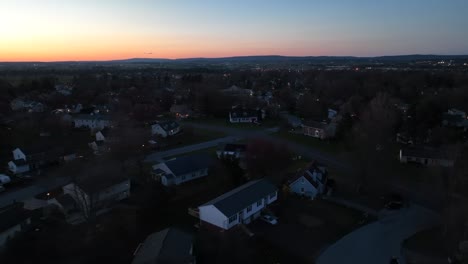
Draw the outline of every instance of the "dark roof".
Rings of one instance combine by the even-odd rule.
[[[180,126],[177,122],[173,121],[166,121],[158,123],[165,131],[169,131],[177,128]]]
[[[190,253],[192,246],[192,236],[176,228],[168,228],[158,232],[154,233],[147,237],[143,244],[138,250],[132,263],[135,264],[152,264],[159,263],[157,264],[170,263],[189,263],[195,259]]]
[[[73,207],[75,205],[75,201],[70,194],[63,194],[61,195],[56,197],[56,200],[65,208],[69,207]]]
[[[81,189],[87,193],[93,193],[98,192],[114,185],[122,183],[128,181],[128,177],[124,173],[121,168],[117,163],[112,162],[108,164],[97,164],[93,166],[91,165],[88,170],[79,176],[75,182]]]
[[[245,152],[247,147],[247,145],[245,144],[226,144],[224,147],[224,151],[234,152],[235,151],[241,152]]]
[[[316,121],[308,120],[303,123],[303,126],[315,128],[322,129],[327,129],[325,128],[329,125],[325,124],[327,123],[321,122]]]
[[[30,215],[28,211],[23,208],[23,204],[21,203],[17,203],[6,207],[0,208],[0,233],[5,231],[10,228],[16,225],[20,224],[30,217]]]
[[[259,115],[259,111],[257,110],[249,109],[235,108],[230,111],[231,117],[235,118],[238,117],[258,117]]]
[[[265,179],[251,181],[224,194],[202,205],[202,206],[209,205],[213,205],[226,216],[229,217],[237,213],[242,210],[248,206],[273,193],[277,191],[277,187],[269,181]]]
[[[213,161],[213,158],[207,154],[193,154],[195,155],[182,156],[165,162],[166,166],[171,170],[173,174],[177,176],[186,174],[204,169],[210,167]]]
[[[158,174],[164,174],[165,173],[162,169],[158,168],[154,169],[153,168],[153,173]]]
[[[429,147],[412,147],[410,148],[405,148],[401,149],[402,155],[402,156],[417,157],[423,158],[440,159],[451,159],[450,155],[446,152],[441,150]]]
[[[317,181],[315,181],[311,175],[315,172],[320,174],[323,176],[317,179],[323,184],[326,180],[327,175],[328,177],[328,173],[324,165],[320,164],[316,162],[312,162],[304,169],[292,176],[288,182],[288,184],[291,184],[300,178],[303,177],[317,189],[318,185]]]

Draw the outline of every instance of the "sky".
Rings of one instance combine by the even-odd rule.
[[[77,60],[105,60],[135,58],[172,58],[217,57],[256,55],[327,56],[370,56],[416,54],[468,54],[468,0],[463,0],[0,0],[0,61],[54,61]]]

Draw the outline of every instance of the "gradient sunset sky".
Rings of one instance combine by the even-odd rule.
[[[468,0],[277,0],[38,0],[0,0],[0,61],[52,61],[75,60],[105,60],[141,57],[156,58],[215,57],[246,55],[332,55],[375,56],[405,54],[468,54]]]

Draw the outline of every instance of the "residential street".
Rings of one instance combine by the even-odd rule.
[[[354,231],[344,237],[324,251],[317,260],[317,264],[332,264],[349,263],[372,264],[388,264],[392,256],[396,256],[402,264],[406,263],[401,250],[402,243],[407,238],[420,231],[436,225],[439,219],[433,212],[417,205],[411,205],[410,207],[402,209],[386,216],[373,223],[369,224]]]
[[[0,207],[6,206],[14,202],[20,202],[28,199],[36,195],[47,191],[54,188],[60,187],[66,184],[70,181],[70,177],[58,177],[60,178],[44,179],[40,179],[36,180],[33,184],[27,187],[15,190],[0,194]]]
[[[330,155],[321,152],[315,149],[284,139],[270,135],[270,134],[275,132],[279,128],[269,128],[262,130],[257,130],[241,129],[233,128],[222,126],[210,125],[206,124],[188,123],[195,128],[218,131],[223,132],[229,135],[240,138],[259,138],[268,139],[280,143],[287,145],[291,150],[307,158],[312,160],[316,160],[324,163],[331,167],[333,167],[341,172],[350,173],[352,169],[350,165],[338,160],[334,157]]]

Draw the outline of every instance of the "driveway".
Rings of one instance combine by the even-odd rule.
[[[432,211],[416,205],[411,206],[389,214],[375,222],[360,228],[345,236],[325,250],[319,257],[316,263],[321,264],[358,263],[363,264],[388,264],[392,256],[397,256],[401,264],[406,263],[402,254],[402,245],[403,241],[418,232],[436,225],[440,218]]]
[[[71,178],[67,177],[58,177],[60,178],[44,179],[39,179],[34,182],[33,185],[23,188],[0,194],[0,208],[6,206],[15,202],[21,202],[31,198],[38,194],[45,192],[52,189],[60,187],[69,183]]]

